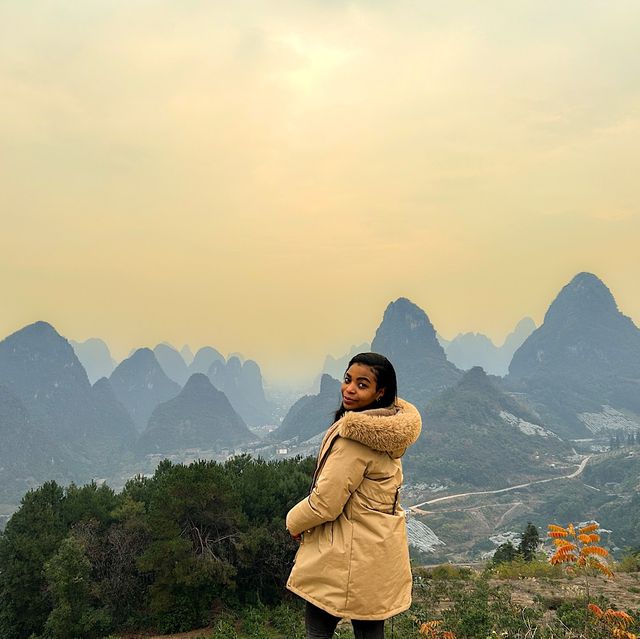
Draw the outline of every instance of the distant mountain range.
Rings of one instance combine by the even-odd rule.
[[[225,361],[224,356],[218,351],[212,347],[207,346],[198,350],[193,360],[189,366],[189,374],[198,373],[207,374],[212,365],[216,361]]]
[[[95,383],[99,378],[110,376],[117,364],[111,355],[109,348],[103,340],[96,338],[90,338],[83,342],[78,342],[70,339],[69,342],[73,348],[75,353],[85,370],[91,384]]]
[[[215,387],[225,393],[234,408],[249,426],[260,426],[273,423],[274,419],[275,407],[266,399],[264,391],[261,370],[257,363],[251,359],[243,361],[237,356],[231,356],[227,361],[214,359],[207,372],[207,375]]]
[[[521,320],[507,337],[502,346],[498,347],[486,336],[480,333],[470,333],[459,334],[449,342],[437,337],[444,349],[448,360],[463,370],[468,370],[475,366],[480,366],[489,374],[500,376],[507,375],[510,362],[515,352],[536,328],[534,321],[528,317]]]
[[[306,395],[299,399],[290,409],[279,427],[272,435],[272,439],[276,441],[286,441],[294,438],[299,442],[303,442],[324,431],[332,424],[334,415],[340,404],[340,392],[341,382],[324,373],[321,379],[320,392],[316,395]]]
[[[190,377],[183,388],[167,376],[150,348],[138,349],[116,367],[108,378],[102,376],[92,385],[71,344],[46,322],[36,322],[5,338],[0,345],[0,503],[10,503],[46,479],[81,483],[111,475],[123,463],[132,464],[135,454],[159,453],[171,454],[172,450],[197,449],[213,451],[256,440],[225,394],[214,387],[205,375],[197,373]],[[258,408],[270,408],[264,396],[259,368],[251,359],[241,364],[237,358],[231,358],[229,370],[239,373],[224,381],[235,393],[238,402],[243,390],[247,398],[258,397]],[[105,355],[109,349],[97,339],[74,345],[80,352]],[[210,357],[214,349],[200,349],[199,365],[221,362]],[[162,357],[177,354],[168,347],[158,349]],[[222,377],[228,371],[225,366],[217,371]],[[248,404],[248,410],[256,412],[256,405]]]
[[[614,431],[640,431],[640,330],[620,312],[610,291],[594,274],[580,273],[562,289],[547,311],[542,325],[526,336],[533,327],[531,320],[522,321],[500,349],[512,349],[521,342],[514,354],[506,377],[491,377],[475,366],[466,373],[460,369],[493,353],[482,337],[461,336],[442,347],[426,312],[404,297],[389,303],[371,343],[353,347],[352,351],[373,350],[387,355],[397,368],[400,396],[414,403],[425,417],[424,435],[407,456],[407,473],[417,481],[449,482],[475,486],[493,486],[502,481],[544,476],[569,451],[571,438],[597,437],[606,442]],[[105,342],[94,340],[71,344],[46,322],[35,322],[0,341],[0,500],[17,500],[27,488],[49,478],[79,482],[111,476],[125,459],[135,469],[136,455],[169,454],[179,450],[224,450],[250,444],[256,440],[247,427],[276,424],[274,405],[266,398],[259,364],[238,354],[224,358],[214,347],[201,348],[189,363],[190,351],[165,344],[139,349],[92,385],[79,355],[95,377],[114,364]],[[269,437],[270,442],[306,442],[326,431],[340,402],[340,381],[325,373],[318,393],[299,398]],[[341,377],[352,352],[341,358],[327,358],[324,365]],[[457,366],[446,357],[458,347]]]
[[[37,486],[47,477],[67,484],[74,479],[73,462],[70,452],[49,436],[43,426],[33,423],[29,413],[22,402],[5,387],[0,385],[0,501],[5,503],[17,500],[28,490]]]
[[[154,346],[152,359],[149,349],[138,349],[114,368],[115,363],[111,358],[107,345],[101,340],[93,338],[82,343],[72,343],[80,360],[93,371],[94,381],[103,376],[109,376],[119,399],[128,409],[139,431],[145,428],[152,411],[159,402],[163,402],[176,395],[194,373],[202,373],[209,377],[214,386],[226,394],[235,409],[249,426],[262,426],[273,423],[277,410],[275,405],[266,398],[260,367],[254,360],[246,359],[239,353],[233,354],[227,359],[215,348],[208,346],[199,349],[194,357],[187,345],[179,352],[167,342]]]
[[[358,345],[352,345],[348,353],[340,357],[336,358],[330,355],[326,356],[323,366],[322,373],[329,375],[335,379],[342,379],[347,368],[348,364],[352,357],[359,353],[371,351],[371,346],[369,342],[365,342]]]
[[[156,406],[176,396],[180,391],[180,386],[167,376],[158,362],[153,352],[147,348],[142,348],[137,350],[129,357],[121,362],[112,373],[110,381],[117,398],[126,407],[134,422],[138,431],[141,432],[146,428],[148,420]]]
[[[194,356],[189,346],[185,344],[180,351],[180,353],[187,366],[188,366],[193,362],[194,358]]]
[[[173,381],[183,387],[190,375],[189,368],[182,355],[177,350],[167,343],[163,343],[155,346],[153,352],[159,364],[167,376]]]
[[[547,312],[543,325],[536,330],[532,320],[525,318],[508,337],[501,349],[503,354],[515,350],[509,374],[504,380],[494,379],[494,385],[513,396],[533,420],[565,438],[588,436],[601,431],[640,430],[640,332],[630,319],[620,313],[610,292],[596,276],[581,272],[562,290]],[[401,298],[388,305],[371,345],[371,350],[388,355],[396,368],[401,395],[424,411],[432,399],[461,380],[463,372],[449,361],[425,312],[407,299]],[[331,405],[325,392],[318,395],[306,397],[292,407],[276,434],[290,438],[299,435],[300,441],[315,434],[321,422],[316,416],[318,407]],[[458,353],[458,363],[466,367],[473,361],[483,359],[477,346],[489,341],[482,337],[461,336],[446,344],[446,352]],[[497,353],[494,346],[493,351],[485,347],[485,356]],[[305,417],[304,406],[308,406],[309,418]]]

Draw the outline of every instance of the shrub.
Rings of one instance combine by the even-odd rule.
[[[587,619],[587,609],[578,602],[572,601],[562,601],[556,609],[556,617],[567,629],[580,632],[585,626]]]
[[[414,574],[424,579],[445,580],[469,580],[472,576],[472,572],[469,567],[461,566],[456,566],[452,564],[442,564],[431,568],[418,568],[414,570]]]
[[[231,618],[227,616],[224,616],[217,621],[214,625],[214,631],[212,635],[210,635],[210,639],[239,639],[236,629],[235,624]]]
[[[562,594],[552,593],[548,594],[535,594],[534,599],[542,609],[555,611],[559,609],[562,604],[567,601],[567,597]],[[577,599],[570,599],[572,605],[580,605]]]
[[[497,578],[504,579],[535,578],[549,578],[560,577],[563,573],[559,566],[550,565],[548,562],[539,560],[526,561],[521,557],[510,562],[504,562],[491,567],[491,574]]]
[[[629,553],[625,554],[622,558],[616,565],[617,571],[622,572],[640,572],[640,553]]]
[[[284,637],[288,639],[304,639],[305,634],[303,616],[303,612],[300,606],[292,606],[284,603],[270,610],[269,616],[272,626]]]
[[[247,639],[271,639],[266,627],[268,622],[268,609],[262,606],[252,606],[244,609],[242,623],[242,627],[243,631],[246,635]]]
[[[486,579],[482,578],[474,583],[471,589],[459,589],[454,594],[453,607],[443,612],[443,629],[453,631],[458,639],[485,638],[491,630],[491,617],[489,607],[489,588]]]
[[[516,549],[510,541],[508,541],[498,546],[492,558],[492,562],[495,566],[504,563],[513,561],[518,557],[518,553]]]
[[[534,636],[537,623],[542,616],[542,611],[537,608],[523,607],[511,601],[511,592],[503,587],[499,587],[490,592],[490,610],[493,634],[498,634],[503,637],[529,637]]]

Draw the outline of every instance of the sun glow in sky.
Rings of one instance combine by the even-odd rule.
[[[267,375],[309,375],[318,371],[326,353],[341,354],[352,344],[371,339],[389,301],[405,295],[425,310],[439,332],[450,339],[459,332],[480,331],[498,342],[527,314],[538,323],[559,289],[581,270],[594,272],[610,287],[623,312],[640,322],[640,226],[638,174],[640,147],[640,4],[634,1],[407,2],[318,0],[202,2],[97,0],[86,2],[9,0],[0,4],[0,281],[3,291],[0,338],[37,319],[49,320],[67,338],[103,337],[118,359],[134,347],[169,341],[178,347],[212,345],[222,352],[240,351],[258,361]]]

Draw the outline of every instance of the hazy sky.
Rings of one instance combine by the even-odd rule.
[[[103,337],[120,358],[132,347],[166,341],[242,352],[258,360],[266,374],[316,372],[327,351],[339,356],[352,344],[371,339],[389,301],[405,295],[423,308],[441,334],[449,338],[462,331],[483,331],[500,344],[519,319],[529,314],[539,323],[555,294],[580,270],[595,272],[612,289],[622,311],[640,323],[640,160],[640,3],[636,1],[361,1],[317,0],[247,1],[3,0],[0,4],[0,233],[1,337],[37,319],[46,319],[68,338]]]

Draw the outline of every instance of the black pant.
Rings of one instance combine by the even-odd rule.
[[[305,615],[306,639],[331,639],[333,635],[340,618],[330,614],[310,603],[306,601]],[[355,639],[384,639],[384,620],[352,620]]]

